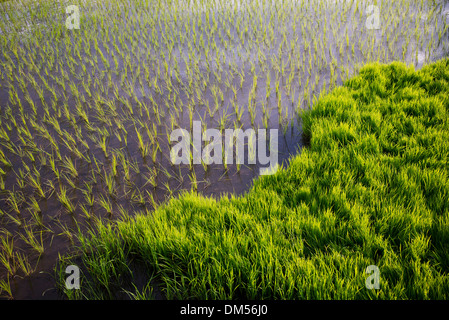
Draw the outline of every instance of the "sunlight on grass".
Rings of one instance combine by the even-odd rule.
[[[448,146],[449,60],[442,60],[417,71],[398,62],[387,65],[370,64],[362,68],[359,74],[317,101],[313,108],[303,112],[304,130],[310,137],[310,146],[292,159],[288,167],[271,176],[259,177],[248,193],[243,196],[216,200],[188,192],[158,208],[152,215],[139,214],[129,221],[98,225],[97,231],[89,236],[81,235],[81,258],[92,281],[83,285],[79,296],[110,298],[132,279],[126,266],[131,260],[145,265],[148,274],[168,299],[447,299],[449,290],[448,226],[449,222]],[[379,290],[368,290],[365,286],[365,267],[377,264],[381,274]],[[109,283],[94,280],[107,278]]]

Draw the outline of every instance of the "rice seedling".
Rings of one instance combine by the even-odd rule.
[[[100,194],[98,200],[98,204],[105,210],[107,214],[111,216],[113,214],[113,210],[112,205],[109,199],[110,198],[105,198],[104,196]]]
[[[12,276],[16,274],[16,266],[13,261],[9,261],[11,260],[2,253],[0,253],[0,262],[6,270],[8,273],[8,274]],[[11,259],[12,260],[12,257]]]
[[[63,236],[67,238],[71,243],[74,243],[75,241],[75,239],[73,231],[66,225],[59,222],[58,224],[58,228],[59,226],[61,232],[57,235],[62,236]]]
[[[117,197],[117,190],[116,181],[112,173],[110,174],[109,174],[105,171],[104,170],[103,181],[104,183],[109,196],[114,199]]]
[[[6,277],[6,279],[0,279],[0,294],[5,295],[6,293],[6,297],[9,299],[13,299],[13,296],[9,279],[9,277]]]
[[[31,228],[27,227],[24,228],[25,234],[20,234],[20,236],[25,243],[27,244],[40,255],[44,253],[44,249],[42,236],[43,230],[39,231],[39,239],[36,238],[35,233]],[[26,257],[21,257],[17,256],[17,258],[21,261],[20,265],[27,268],[23,268],[23,269],[28,270],[29,265],[27,265],[25,258]]]
[[[144,194],[143,195],[139,189],[134,189],[131,195],[131,198],[132,202],[137,204],[141,206],[145,206],[146,200]]]
[[[20,207],[24,200],[24,198],[23,193],[19,191],[15,192],[14,191],[10,191],[8,196],[7,201],[12,210],[16,212],[18,214],[20,214]]]
[[[87,220],[92,221],[95,219],[95,216],[92,211],[91,208],[85,208],[87,207],[83,204],[81,204],[80,207],[80,209],[83,215]]]
[[[57,193],[57,197],[59,201],[67,211],[68,213],[73,214],[75,211],[76,206],[73,204],[71,200],[67,194],[67,189],[61,185],[59,193]]]
[[[198,192],[198,182],[195,171],[196,170],[192,169],[190,175],[189,173],[189,178],[191,186],[191,190],[197,192]]]
[[[0,251],[0,262],[6,270],[10,275],[14,275],[16,272],[16,267],[14,263],[13,264],[13,259],[14,255],[13,248],[14,243],[12,237],[10,240],[9,237],[10,237],[6,232],[5,237],[0,238],[1,243],[2,247],[2,251]]]
[[[85,189],[81,189],[82,192],[84,196],[84,199],[85,201],[88,206],[93,207],[93,206],[95,202],[94,198],[95,198],[93,191],[93,185],[86,182],[85,183],[84,185]]]
[[[42,187],[40,174],[38,170],[35,167],[34,170],[34,175],[30,173],[28,176],[30,185],[36,190],[37,194],[39,197],[44,199],[46,198],[46,194]]]

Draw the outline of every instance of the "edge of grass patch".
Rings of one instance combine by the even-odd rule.
[[[310,146],[291,159],[289,166],[273,175],[258,178],[248,193],[242,196],[216,200],[187,192],[156,209],[152,215],[137,214],[134,218],[112,224],[99,224],[94,233],[80,236],[80,254],[75,257],[64,257],[58,269],[61,287],[69,298],[115,298],[115,292],[131,287],[136,289],[130,298],[149,298],[135,286],[130,264],[137,263],[144,265],[148,276],[167,299],[447,299],[449,295],[449,172],[448,161],[449,58],[426,66],[418,71],[397,62],[386,65],[375,63],[364,66],[359,74],[317,101],[313,108],[302,113],[304,132],[310,139]],[[75,295],[64,288],[63,278],[64,266],[81,260],[83,272],[81,288]],[[380,272],[380,288],[371,290],[366,288],[366,267],[376,265]]]

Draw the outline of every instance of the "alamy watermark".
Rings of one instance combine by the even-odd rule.
[[[70,265],[66,267],[65,273],[70,275],[66,278],[65,284],[66,288],[67,289],[71,290],[74,289],[80,289],[80,271],[78,266],[74,265]]]
[[[171,132],[170,137],[170,142],[178,141],[170,150],[170,158],[172,163],[177,165],[182,164],[200,164],[205,163],[206,165],[215,164],[234,164],[234,142],[235,140],[236,164],[244,164],[245,138],[248,140],[248,158],[247,164],[256,164],[256,159],[261,166],[269,164],[267,168],[260,168],[260,175],[267,175],[275,173],[278,167],[278,129],[270,129],[269,138],[269,156],[267,156],[267,129],[258,129],[257,132],[253,129],[241,130],[243,129],[224,129],[224,141],[220,130],[208,128],[202,133],[200,121],[193,121],[192,135],[186,129],[176,129]],[[209,142],[202,150],[202,142]],[[256,157],[256,148],[257,150],[257,160]]]
[[[65,273],[69,275],[66,279],[65,283],[66,289],[71,290],[76,289],[80,289],[80,271],[78,266],[74,265],[70,265],[65,268]],[[375,265],[369,265],[365,270],[366,274],[371,274],[366,278],[365,283],[366,288],[370,290],[375,289],[377,290],[380,289],[380,272],[379,268]]]
[[[67,29],[80,29],[80,14],[79,7],[75,5],[70,5],[66,7],[66,13],[69,14],[69,15],[66,20],[65,24]]]
[[[380,29],[380,10],[378,6],[374,5],[370,5],[366,8],[365,12],[368,16],[365,22],[365,25],[367,29],[371,30],[376,29],[374,30]]]
[[[366,8],[365,12],[368,16],[365,22],[365,27],[370,30],[376,30],[380,29],[380,8],[376,5],[370,5]],[[80,11],[78,6],[74,5],[70,5],[66,7],[66,13],[69,15],[66,20],[65,24],[67,29],[80,29]]]
[[[365,284],[366,288],[372,290],[372,289],[376,289],[376,290],[380,289],[380,272],[379,268],[375,265],[370,265],[366,268],[365,272],[368,274],[372,274],[366,279]]]

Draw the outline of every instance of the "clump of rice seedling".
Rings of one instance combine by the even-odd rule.
[[[5,296],[9,299],[13,299],[12,291],[11,288],[10,284],[9,277],[6,277],[6,279],[1,279],[0,282],[0,294],[4,295]]]
[[[67,211],[71,214],[73,214],[75,211],[76,206],[73,204],[71,200],[67,194],[67,190],[65,187],[61,186],[60,188],[60,192],[56,194],[59,201]]]
[[[104,197],[103,195],[100,195],[98,201],[98,202],[103,209],[110,215],[114,214],[113,213],[112,205],[109,199]]]
[[[42,236],[43,230],[39,231],[39,239],[36,238],[35,233],[31,228],[24,227],[24,231],[25,229],[25,234],[20,234],[22,240],[35,250],[37,253],[42,254],[44,253],[44,249]]]

